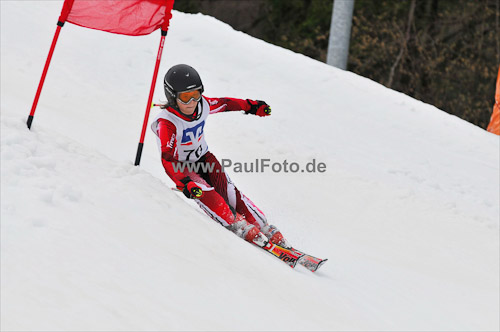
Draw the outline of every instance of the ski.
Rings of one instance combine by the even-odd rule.
[[[321,259],[307,254],[303,252],[292,247],[286,248],[275,244],[269,241],[263,239],[261,237],[254,239],[253,244],[267,251],[294,269],[298,262],[302,266],[314,273],[316,271],[328,260],[326,259]],[[173,187],[172,190],[174,191],[181,192],[178,188]],[[238,214],[239,220],[244,217]]]
[[[298,263],[306,268],[312,272],[314,272],[318,270],[328,259],[321,259],[304,253],[296,249],[292,248],[295,252],[302,254],[301,258],[299,259]]]
[[[296,265],[305,254],[297,251],[292,248],[287,249],[275,244],[269,242],[264,246],[260,248],[264,249],[279,259],[284,262],[292,268],[294,268]]]
[[[303,266],[307,269],[313,272],[317,271],[328,259],[321,259],[307,254],[294,248],[285,248],[275,244],[268,242],[265,246],[261,248],[267,251],[276,257],[290,266],[291,268],[295,268],[296,264],[298,263]]]

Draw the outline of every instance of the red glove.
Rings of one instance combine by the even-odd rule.
[[[247,102],[250,106],[250,110],[244,112],[247,114],[253,114],[259,116],[267,116],[271,115],[271,108],[266,102],[258,100],[253,101],[255,100],[246,99]]]
[[[182,191],[187,198],[194,199],[198,199],[202,197],[203,196],[203,192],[201,188],[193,181],[188,177],[186,177],[180,180],[184,185],[184,187],[178,187],[178,189],[182,190]]]

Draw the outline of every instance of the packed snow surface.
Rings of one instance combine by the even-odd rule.
[[[153,102],[165,101],[161,79],[169,67],[182,62],[194,66],[202,76],[206,96],[263,99],[272,106],[272,117],[261,118],[236,112],[212,115],[204,130],[211,150],[218,158],[241,164],[267,158],[272,163],[325,163],[326,172],[238,172],[236,168],[227,170],[235,184],[265,212],[270,222],[278,226],[295,247],[330,260],[314,275],[299,265],[295,270],[222,228],[182,195],[171,190],[172,183],[163,170],[153,133],[148,130],[140,168],[133,166],[161,33],[140,37],[115,35],[66,24],[61,33],[30,132],[25,125],[62,6],[62,1],[1,1],[1,330],[57,331],[236,330],[499,330],[499,137],[438,109],[349,72],[345,72],[239,32],[211,17],[174,12],[163,55]]]

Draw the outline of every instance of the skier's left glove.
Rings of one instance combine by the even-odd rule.
[[[182,190],[183,194],[188,198],[193,199],[198,199],[202,197],[203,196],[203,192],[201,188],[193,181],[189,177],[186,177],[180,180],[184,185],[184,187],[178,189]]]
[[[250,110],[244,112],[247,114],[252,114],[263,117],[263,116],[267,116],[271,115],[271,108],[266,102],[258,100],[254,100],[246,99],[247,102],[250,106]]]

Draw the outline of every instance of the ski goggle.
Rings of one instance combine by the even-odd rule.
[[[183,92],[179,92],[177,95],[177,99],[183,104],[187,104],[191,102],[191,100],[195,100],[196,102],[200,101],[202,95],[201,94],[201,90],[199,89],[196,90]]]

